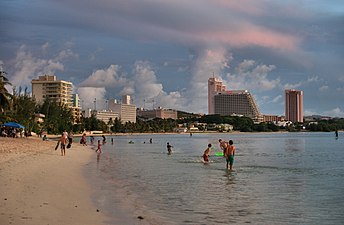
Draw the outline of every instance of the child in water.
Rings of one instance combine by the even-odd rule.
[[[169,156],[172,152],[172,147],[174,147],[170,145],[168,141],[167,143],[167,149]]]
[[[204,162],[207,163],[209,162],[209,158],[208,158],[210,154],[212,145],[210,144],[208,144],[208,148],[204,151],[203,158]]]
[[[98,146],[96,152],[97,153],[99,154],[102,153],[101,148],[101,144],[99,139],[98,142]]]

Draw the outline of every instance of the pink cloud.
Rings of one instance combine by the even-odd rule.
[[[290,51],[294,51],[299,49],[299,45],[301,41],[301,38],[294,36],[273,31],[266,28],[251,25],[247,25],[242,27],[235,31],[215,31],[207,32],[209,31],[204,31],[196,35],[203,38],[206,41],[211,40],[216,42],[220,42],[235,47],[242,47],[250,45],[256,45],[270,48],[286,50]]]
[[[215,2],[224,7],[226,7],[232,10],[245,13],[252,15],[260,15],[264,14],[264,10],[262,6],[262,2],[261,1],[253,0],[243,0],[239,1],[235,0],[213,0],[213,2]]]

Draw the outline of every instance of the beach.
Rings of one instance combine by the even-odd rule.
[[[24,224],[30,224],[34,225],[45,224],[55,225],[68,224],[107,224],[108,219],[102,212],[101,208],[97,206],[91,198],[93,191],[83,175],[83,169],[95,153],[87,146],[82,146],[77,143],[73,143],[72,148],[66,150],[66,156],[61,156],[60,148],[55,151],[56,141],[44,141],[35,137],[28,138],[0,138],[0,224],[4,225],[11,224],[19,225]]]

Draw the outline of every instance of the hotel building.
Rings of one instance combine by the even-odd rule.
[[[208,79],[208,114],[215,114],[214,100],[214,96],[218,93],[220,92],[224,92],[226,88],[223,84],[222,86],[222,81],[216,78],[213,77]]]
[[[39,76],[38,79],[34,79],[31,81],[32,87],[32,97],[39,103],[43,103],[46,98],[48,98],[55,101],[67,106],[67,107],[71,108],[73,105],[72,87],[72,83],[67,81],[59,80],[56,79],[56,76],[52,75],[45,75],[43,76]]]
[[[81,109],[79,103],[79,98],[77,94],[72,94],[72,83],[67,81],[57,80],[56,76],[52,75],[46,75],[42,76],[39,76],[38,79],[34,79],[31,81],[32,87],[32,96],[39,104],[43,103],[45,99],[49,99],[57,102],[68,107],[71,111],[73,116],[74,123],[80,122],[81,114]]]
[[[89,108],[85,110],[83,110],[83,116],[87,118],[92,116],[92,115],[96,117],[94,118],[101,120],[107,124],[108,124],[110,120],[115,121],[116,118],[119,118],[119,116],[117,112],[107,111],[101,111],[93,110]]]
[[[178,118],[177,115],[177,111],[172,109],[166,109],[159,107],[158,108],[158,109],[149,110],[139,109],[137,111],[137,115],[145,118],[150,119],[157,118],[166,119],[170,118],[175,120]]]
[[[285,90],[285,119],[294,123],[297,122],[303,122],[304,113],[303,108],[303,91],[296,90],[292,89],[288,89],[290,90]]]
[[[133,104],[131,99],[129,95],[125,95],[123,96],[122,97],[122,103],[118,103],[116,99],[110,99],[108,102],[108,109],[113,112],[118,113],[119,118],[120,118],[122,123],[131,122],[136,123],[136,106]]]
[[[208,83],[208,110],[209,114],[218,114],[223,116],[228,115],[234,115],[250,117],[252,119],[256,122],[262,122],[263,118],[252,95],[246,90],[226,90],[224,85],[222,85],[222,81],[215,78],[209,78]]]

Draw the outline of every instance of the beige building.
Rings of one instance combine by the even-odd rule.
[[[117,102],[118,101],[114,99],[110,99],[108,102],[108,110],[117,113],[122,123],[131,122],[136,123],[136,106],[133,104],[131,99],[129,95],[126,95],[122,96],[122,101],[121,103]]]
[[[263,115],[263,122],[274,122],[276,123],[284,120],[284,116],[272,115]]]
[[[79,102],[79,98],[77,94],[72,95],[72,83],[67,81],[57,80],[56,76],[52,75],[45,75],[43,76],[39,76],[38,79],[34,79],[31,81],[32,87],[32,97],[39,103],[43,103],[46,98],[48,98],[52,100],[67,106],[67,107],[71,109],[74,119],[74,123],[79,123],[81,116],[81,110]]]
[[[107,111],[99,111],[88,109],[86,110],[84,110],[83,113],[84,117],[86,117],[87,118],[92,116],[90,115],[94,115],[97,119],[104,121],[107,125],[108,124],[110,120],[115,121],[116,118],[119,118],[119,114],[117,112]]]
[[[43,103],[44,99],[48,98],[55,101],[64,104],[62,105],[67,105],[67,107],[71,108],[73,103],[72,100],[72,83],[70,82],[59,80],[56,79],[56,76],[52,75],[46,75],[42,76],[39,76],[38,79],[34,79],[31,81],[32,87],[32,95],[36,100],[39,103]]]
[[[294,123],[296,122],[300,122],[302,123],[304,118],[303,105],[303,91],[302,91],[291,89],[287,90],[285,90],[285,117],[287,121],[290,121]]]
[[[158,109],[148,110],[140,109],[137,111],[137,115],[148,119],[158,118],[165,119],[171,118],[172,119],[178,119],[177,112],[176,110],[170,109],[166,109],[159,107]]]

